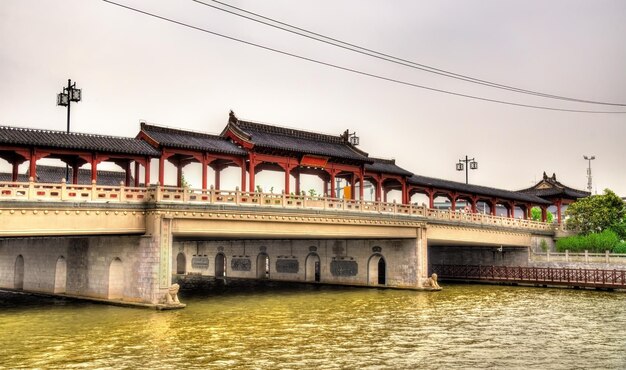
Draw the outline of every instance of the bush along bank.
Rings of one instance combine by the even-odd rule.
[[[556,241],[556,248],[558,252],[564,252],[568,250],[571,252],[583,252],[586,250],[593,253],[603,253],[608,250],[613,253],[626,253],[626,242],[620,239],[618,234],[611,230],[605,230],[599,233],[592,233],[585,235],[579,235],[562,238]]]

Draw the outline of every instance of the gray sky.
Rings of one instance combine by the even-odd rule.
[[[400,166],[421,175],[464,181],[464,173],[455,171],[455,162],[466,155],[477,158],[479,170],[470,172],[470,183],[515,190],[528,187],[546,171],[573,188],[585,189],[587,163],[581,156],[593,154],[594,187],[600,192],[607,187],[626,197],[626,114],[589,114],[546,111],[501,105],[441,94],[356,75],[265,51],[143,16],[96,0],[51,1],[3,0],[0,4],[0,125],[65,130],[66,110],[55,105],[55,96],[70,77],[83,91],[83,101],[72,106],[72,131],[133,137],[139,130],[139,121],[219,134],[225,125],[231,108],[240,118],[338,135],[348,128],[360,136],[360,148],[377,157],[394,158]],[[326,35],[431,66],[524,89],[591,100],[626,103],[626,1],[610,1],[382,1],[273,1],[223,0],[231,4]],[[515,94],[461,82],[361,56],[244,20],[186,0],[160,1],[118,0],[123,3],[204,28],[301,55],[413,83],[495,99],[571,109],[626,111],[626,107],[577,104]]]

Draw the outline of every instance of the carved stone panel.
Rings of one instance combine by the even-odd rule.
[[[276,260],[276,271],[280,273],[298,273],[299,271],[299,261],[296,259],[280,259]]]
[[[247,258],[232,258],[231,261],[231,270],[234,271],[250,271],[251,269],[251,260]]]
[[[348,260],[334,260],[336,261],[331,261],[330,266],[331,274],[334,276],[341,277],[356,276],[358,273],[358,264],[356,261]]]
[[[192,268],[197,269],[208,269],[209,267],[209,258],[207,257],[192,257],[192,262],[191,260]]]

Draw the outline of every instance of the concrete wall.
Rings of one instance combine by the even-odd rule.
[[[429,246],[428,251],[428,258],[429,264],[468,265],[487,265],[510,266],[527,266],[529,262],[528,248],[522,247],[502,247],[502,252],[498,251],[499,247],[491,246]]]
[[[23,283],[22,289],[26,291],[48,293],[63,293],[76,296],[108,299],[110,284],[119,285],[123,301],[151,302],[156,299],[154,283],[158,267],[158,245],[148,237],[134,236],[95,236],[93,237],[41,237],[19,238],[0,238],[0,288],[15,289],[15,266],[18,256],[22,256],[24,264]],[[65,278],[57,276],[57,264],[60,257],[65,261]],[[120,267],[116,276],[110,276],[111,264],[116,260]],[[65,282],[64,287],[55,289],[55,281]]]
[[[226,277],[257,279],[264,276],[264,260],[258,261],[259,254],[268,255],[270,263],[269,279],[281,281],[313,281],[314,275],[310,272],[314,264],[306,264],[308,256],[319,257],[320,265],[320,283],[355,285],[378,285],[377,274],[379,256],[384,257],[386,268],[386,286],[416,288],[418,283],[416,244],[416,239],[378,240],[334,240],[200,240],[190,241],[174,240],[172,258],[173,273],[177,273],[177,265],[180,254],[184,255],[185,265],[184,274],[199,274],[205,276],[216,276],[216,256],[221,253],[226,257]]]

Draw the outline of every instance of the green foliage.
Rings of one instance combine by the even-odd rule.
[[[263,189],[260,185],[256,185],[256,192],[261,193],[263,193]]]
[[[607,250],[611,251],[612,250],[621,244],[619,236],[613,230],[606,230],[600,233],[591,233],[587,235],[579,235],[558,239],[556,245],[557,252],[563,252],[568,249],[571,252],[583,252],[587,250],[594,253],[602,253]]]
[[[610,228],[618,227],[618,234],[624,229],[619,226],[624,225],[625,221],[626,209],[624,202],[613,192],[606,188],[603,195],[596,195],[581,199],[570,205],[564,214],[568,216],[567,223],[568,228],[579,231],[581,234],[598,233]]]
[[[532,220],[537,221],[542,221],[542,216],[541,218],[542,213],[540,208],[538,207],[534,207],[532,208],[531,209],[531,216]],[[551,212],[547,212],[546,216],[546,220],[549,224],[553,222],[554,216]]]
[[[623,241],[613,248],[613,253],[619,253],[626,254],[626,242]]]
[[[316,190],[312,188],[308,190],[309,196],[312,197],[316,197],[317,195],[316,191],[314,191]]]

